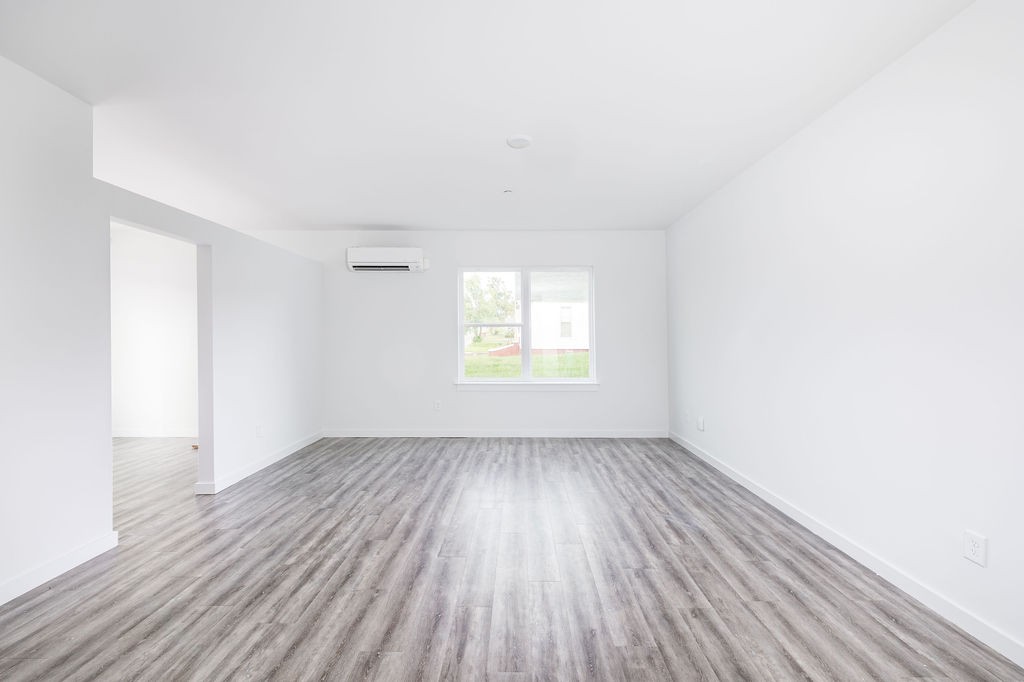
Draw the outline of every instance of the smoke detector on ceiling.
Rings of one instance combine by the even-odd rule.
[[[521,134],[515,134],[508,137],[506,141],[509,147],[516,149],[523,149],[529,147],[532,143],[532,139],[529,135]]]

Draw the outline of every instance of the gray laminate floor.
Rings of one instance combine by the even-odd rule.
[[[123,440],[115,441],[115,519],[121,546],[0,608],[0,679],[304,679],[629,680],[908,680],[913,679],[1022,680],[1024,671],[983,646],[666,440],[431,439],[326,439],[213,497],[193,497],[194,457],[187,440]]]

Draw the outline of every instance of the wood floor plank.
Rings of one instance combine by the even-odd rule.
[[[721,617],[717,608],[695,608],[683,610],[682,614],[701,652],[719,679],[753,681],[760,677],[741,641],[733,635]]]
[[[457,607],[456,616],[450,633],[445,645],[444,660],[438,680],[478,680],[487,678],[487,664],[491,626],[491,607]]]
[[[693,679],[710,680],[718,678],[706,656],[700,649],[695,638],[682,614],[682,609],[673,605],[670,596],[671,589],[663,584],[656,569],[637,568],[631,570],[630,579],[642,612],[672,679],[677,680],[688,680]]]
[[[491,607],[494,600],[496,575],[498,560],[499,542],[501,535],[501,510],[497,508],[488,508],[480,510],[475,526],[474,537],[470,547],[466,571],[460,591],[459,605],[464,606]]]
[[[570,648],[584,677],[602,679],[620,679],[624,673],[622,661],[612,656],[614,647],[611,634],[589,562],[584,547],[580,545],[561,545],[557,547],[571,641]]]
[[[809,680],[814,679],[799,663],[788,649],[762,623],[745,605],[731,607],[716,606],[715,612],[725,624],[731,636],[748,656],[752,664],[758,668],[760,679],[782,682],[794,680]]]
[[[497,673],[512,672],[527,672],[527,660],[529,648],[529,597],[524,534],[501,532],[492,605],[491,630],[489,641],[489,671]]]
[[[214,496],[194,496],[195,454],[188,439],[116,439],[114,447],[114,519],[119,547],[0,607],[0,679],[515,680],[1024,680],[1021,669],[669,441],[658,439],[325,438]]]
[[[528,583],[529,599],[529,636],[530,640],[529,667],[533,674],[534,680],[549,680],[553,681],[579,678],[580,674],[571,655],[568,619],[562,585],[556,581],[536,581]]]
[[[615,552],[604,545],[594,526],[581,524],[579,531],[606,619],[612,644],[621,647],[655,647],[656,643],[639,610],[636,597],[629,582],[628,573],[630,569],[620,566],[615,560]]]

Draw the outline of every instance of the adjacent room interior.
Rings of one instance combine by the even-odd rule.
[[[112,434],[114,438],[151,437],[198,439],[198,301],[195,245],[128,226],[111,223],[111,274]]]
[[[114,530],[129,527],[131,517],[153,517],[163,512],[159,500],[188,498],[197,482],[198,416],[198,321],[197,248],[192,244],[113,221],[110,226],[111,352],[111,401],[114,471]]]
[[[11,0],[0,4],[0,288],[5,316],[0,412],[7,447],[0,462],[0,679],[834,679],[1024,680],[1024,456],[1024,201],[1024,4],[1011,0],[743,0],[499,6],[458,2],[156,3]]]

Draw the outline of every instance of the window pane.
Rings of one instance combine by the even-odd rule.
[[[589,301],[590,283],[590,273],[585,271],[574,271],[554,272],[532,272],[530,278],[531,368],[533,378],[588,378],[590,374],[590,305]]]
[[[468,378],[520,378],[522,374],[521,329],[517,327],[508,327],[466,324],[464,330],[464,376]]]
[[[477,272],[463,272],[463,322],[468,323],[484,323],[493,324],[521,322],[521,273],[517,271],[503,272]]]

